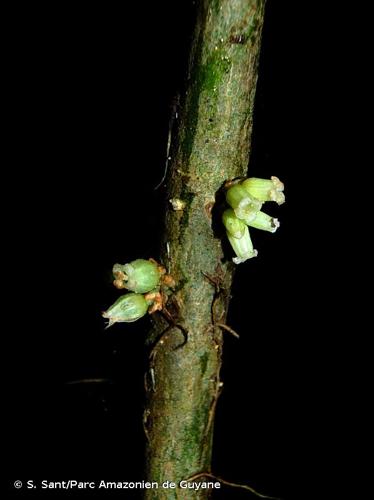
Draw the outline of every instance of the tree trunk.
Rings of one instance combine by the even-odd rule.
[[[220,220],[216,215],[216,196],[225,181],[246,174],[249,159],[254,101],[265,0],[200,0],[198,8],[196,27],[191,52],[186,94],[182,98],[178,130],[170,152],[172,157],[167,180],[167,196],[169,201],[166,212],[165,231],[161,259],[177,282],[176,290],[166,306],[171,316],[170,327],[162,336],[153,351],[147,378],[147,399],[144,422],[147,438],[146,462],[147,480],[159,482],[159,489],[146,490],[146,499],[205,498],[209,496],[207,490],[161,489],[163,481],[179,482],[199,472],[210,471],[214,414],[221,386],[220,373],[223,338],[222,327],[216,325],[225,323],[234,267],[228,258],[224,259],[222,243],[226,240],[219,237]],[[148,340],[153,342],[167,327],[166,321],[159,317]],[[188,340],[182,347],[185,335]]]

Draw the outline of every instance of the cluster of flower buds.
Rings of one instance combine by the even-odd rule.
[[[250,236],[248,226],[274,233],[279,226],[278,220],[261,211],[263,203],[269,201],[274,201],[280,205],[285,202],[284,189],[283,183],[276,177],[271,177],[271,179],[249,178],[230,187],[226,193],[226,201],[231,208],[226,209],[223,213],[222,218],[230,244],[234,250],[236,255],[233,259],[234,264],[239,264],[257,255],[257,250],[254,249]]]
[[[171,276],[166,274],[166,270],[154,260],[137,259],[127,264],[116,264],[113,266],[114,286],[119,289],[126,289],[130,291],[117,299],[115,303],[102,313],[103,318],[108,319],[108,327],[118,322],[133,322],[144,316],[147,312],[151,313],[162,309],[164,290],[174,286],[174,281]]]

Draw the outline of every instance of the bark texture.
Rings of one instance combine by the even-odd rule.
[[[167,307],[178,326],[170,328],[153,350],[149,371],[146,377],[147,400],[143,423],[147,436],[146,465],[147,479],[161,485],[165,481],[179,482],[197,473],[210,470],[214,414],[221,385],[219,377],[223,342],[221,324],[225,323],[234,266],[223,252],[222,240],[214,227],[220,225],[213,206],[218,192],[226,180],[246,175],[249,158],[254,101],[265,0],[201,0],[199,4],[195,31],[190,59],[187,89],[182,98],[178,130],[172,146],[172,156],[167,182],[167,197],[174,202],[167,205],[162,260],[177,282],[176,290]],[[166,489],[146,490],[146,499],[197,499],[208,498],[209,494],[206,490]],[[163,332],[168,324],[160,318],[148,338],[152,341]],[[187,342],[180,348],[185,333],[189,334]],[[206,275],[214,278],[217,286]]]

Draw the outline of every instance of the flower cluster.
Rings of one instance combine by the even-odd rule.
[[[257,250],[254,249],[250,236],[248,226],[274,233],[279,226],[278,220],[261,211],[263,203],[269,201],[275,201],[279,205],[285,202],[284,189],[283,183],[276,177],[271,177],[271,179],[249,178],[230,187],[226,193],[226,201],[231,208],[226,209],[223,213],[222,218],[223,223],[226,229],[227,236],[236,255],[233,259],[234,264],[239,264],[257,255]]]
[[[118,322],[133,322],[144,316],[147,312],[152,313],[162,308],[168,288],[175,286],[172,276],[166,274],[166,270],[153,259],[146,260],[142,259],[138,259],[126,264],[116,264],[113,266],[114,286],[119,289],[126,289],[131,292],[123,295],[118,298],[115,303],[102,313],[103,317],[109,320],[107,328]]]

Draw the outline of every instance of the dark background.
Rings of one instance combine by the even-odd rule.
[[[11,490],[14,479],[143,480],[143,376],[146,364],[144,338],[150,319],[105,330],[100,314],[118,295],[110,284],[112,263],[158,256],[165,197],[164,188],[154,191],[163,174],[171,98],[183,85],[195,6],[189,1],[129,5],[120,10],[108,5],[33,10],[23,7],[7,16],[8,32],[3,63],[9,88],[3,98],[10,111],[4,138],[10,151],[3,183],[5,248],[10,253],[3,270],[12,286],[5,288],[9,302],[4,311],[4,366],[6,461],[8,494],[28,497],[31,492]],[[285,182],[287,203],[281,207],[268,207],[282,222],[275,236],[253,231],[253,239],[260,256],[237,269],[228,323],[242,335],[240,341],[226,335],[222,376],[224,388],[217,410],[213,472],[231,481],[249,484],[264,493],[286,499],[306,497],[321,481],[320,461],[311,459],[325,408],[316,384],[323,351],[320,318],[328,303],[329,286],[324,282],[318,296],[311,292],[311,283],[319,280],[320,261],[315,259],[323,240],[323,229],[315,233],[311,177],[316,158],[315,147],[324,139],[313,127],[317,102],[312,81],[314,61],[308,45],[308,14],[293,4],[269,0],[266,12],[258,87],[250,175],[262,177],[276,175]],[[215,498],[249,498],[249,493],[224,489]],[[103,384],[68,384],[86,378],[105,378]],[[136,498],[136,493],[125,493],[123,498]]]

